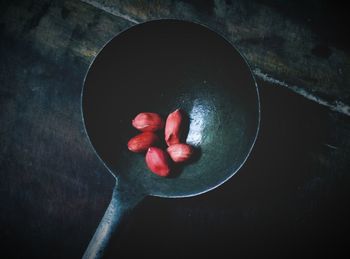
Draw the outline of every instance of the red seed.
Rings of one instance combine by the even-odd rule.
[[[137,129],[143,132],[150,131],[154,132],[155,131],[162,129],[164,126],[164,122],[160,116],[159,114],[155,113],[147,112],[143,112],[145,113],[139,113],[132,121],[132,125]]]
[[[171,145],[180,143],[182,128],[181,126],[183,118],[180,109],[178,109],[168,115],[165,126],[165,140],[168,146],[172,146]]]
[[[128,149],[133,152],[137,152],[137,153],[146,151],[149,147],[154,146],[159,140],[158,136],[155,133],[151,132],[144,132],[130,139],[128,143]]]
[[[156,147],[150,147],[147,152],[145,157],[146,163],[149,169],[154,173],[160,176],[165,177],[169,175],[171,170],[170,165],[169,157],[167,153],[161,149]]]
[[[181,144],[176,144],[172,145],[167,148],[167,151],[171,158],[174,162],[183,162],[189,160],[193,153],[193,149],[190,145],[179,143]]]

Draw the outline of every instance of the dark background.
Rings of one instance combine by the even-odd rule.
[[[1,250],[5,258],[80,258],[108,204],[114,183],[113,179],[95,157],[84,134],[80,111],[80,93],[85,74],[92,59],[107,40],[133,23],[128,20],[80,1],[1,1],[1,11],[0,30],[0,232]],[[135,255],[150,256],[199,256],[210,257],[226,254],[232,256],[274,255],[286,257],[326,255],[332,257],[346,251],[348,242],[350,187],[349,165],[350,135],[350,119],[346,112],[340,113],[297,94],[287,88],[272,84],[258,77],[262,111],[261,129],[254,149],[244,167],[229,181],[219,188],[197,197],[182,199],[165,199],[148,197],[140,204],[113,240],[107,256],[111,258]],[[350,62],[346,7],[326,1],[190,1],[123,1],[116,1],[114,10],[140,21],[159,17],[176,16],[203,22],[223,34],[236,44],[251,64],[253,71],[257,68],[279,80],[299,87],[333,104],[339,101],[349,104],[348,72]],[[268,27],[269,38],[259,26]],[[229,24],[237,30],[231,35]]]

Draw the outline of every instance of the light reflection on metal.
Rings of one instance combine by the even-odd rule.
[[[200,145],[203,141],[203,132],[207,123],[211,118],[210,114],[211,112],[210,107],[201,101],[201,100],[197,99],[194,102],[192,109],[189,113],[190,121],[189,132],[186,141],[189,144],[196,146]]]

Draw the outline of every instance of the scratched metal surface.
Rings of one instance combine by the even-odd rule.
[[[172,200],[148,198],[136,209],[135,214],[116,237],[108,253],[109,257],[128,254],[165,255],[171,250],[174,255],[182,256],[192,254],[208,255],[212,253],[227,252],[233,255],[268,254],[298,254],[302,251],[334,254],[345,249],[346,241],[342,236],[349,231],[349,177],[350,123],[348,106],[349,102],[349,51],[347,41],[329,28],[322,32],[317,23],[323,14],[333,14],[325,11],[327,6],[319,6],[311,12],[314,2],[289,4],[290,10],[271,1],[159,1],[92,1],[88,4],[80,1],[1,1],[0,36],[0,236],[2,253],[14,258],[28,257],[45,258],[80,258],[109,201],[114,181],[92,153],[82,129],[79,102],[82,81],[91,61],[105,42],[122,30],[138,22],[153,18],[174,17],[199,21],[217,30],[237,45],[250,62],[259,81],[262,105],[262,122],[261,133],[251,157],[239,174],[221,188],[199,197]],[[339,21],[328,17],[331,24]],[[297,15],[292,10],[304,10]]]

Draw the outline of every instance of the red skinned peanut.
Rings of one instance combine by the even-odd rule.
[[[156,113],[146,112],[142,112],[144,113],[139,113],[132,121],[132,125],[137,129],[143,132],[150,131],[154,132],[163,128],[164,126],[164,122],[160,115]]]
[[[193,152],[193,148],[189,145],[188,144],[178,143],[180,144],[175,144],[168,147],[167,150],[168,153],[173,161],[177,163],[187,161],[192,156]]]
[[[154,146],[158,141],[159,143],[159,138],[155,133],[151,132],[145,132],[140,134],[139,134],[132,138],[128,141],[128,148],[130,151],[138,153],[146,151],[149,147]]]
[[[169,175],[171,170],[169,157],[167,153],[161,149],[156,147],[150,147],[147,152],[145,157],[146,163],[148,167],[151,171],[159,176],[165,177]]]
[[[182,130],[181,123],[182,125],[183,117],[179,108],[173,112],[169,114],[166,120],[165,129],[165,140],[168,146],[172,146],[171,145],[180,143],[180,141]]]

